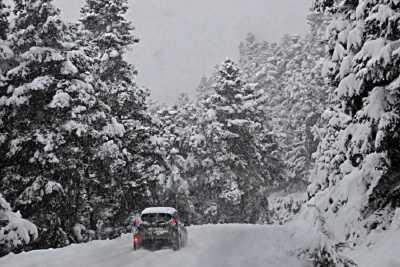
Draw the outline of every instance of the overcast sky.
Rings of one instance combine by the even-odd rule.
[[[128,56],[129,61],[135,65],[139,71],[138,82],[151,90],[152,98],[162,102],[172,103],[182,92],[192,93],[204,74],[209,75],[212,71],[215,65],[222,62],[227,56],[237,60],[238,52],[238,45],[248,32],[254,32],[259,40],[276,41],[285,33],[305,34],[307,27],[306,18],[312,0],[129,0],[130,8],[128,17],[136,28],[135,33],[140,39],[140,43],[136,45]],[[71,21],[78,18],[80,9],[84,0],[55,0],[56,5],[62,9],[63,17]]]

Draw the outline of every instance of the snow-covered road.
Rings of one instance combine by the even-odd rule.
[[[294,256],[293,250],[302,240],[294,240],[293,232],[286,227],[253,225],[207,225],[203,226],[188,227],[189,241],[186,247],[176,252],[169,249],[154,251],[142,250],[136,251],[132,250],[130,235],[125,235],[118,239],[112,240],[95,241],[83,244],[77,244],[61,249],[40,250],[16,255],[12,254],[0,259],[0,266],[15,267],[126,267],[221,267],[227,266],[240,267],[300,267],[307,266]]]

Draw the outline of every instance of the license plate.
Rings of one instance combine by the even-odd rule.
[[[150,232],[154,235],[160,235],[168,233],[168,230],[163,228],[155,227],[151,228],[149,228],[149,232]]]

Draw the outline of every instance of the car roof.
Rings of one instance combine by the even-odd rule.
[[[146,214],[159,213],[164,213],[172,215],[173,215],[178,212],[177,211],[175,208],[169,207],[151,207],[144,209],[141,214],[142,215]]]

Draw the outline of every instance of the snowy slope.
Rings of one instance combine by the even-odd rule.
[[[400,259],[399,255],[400,251],[400,228],[392,230],[393,229],[379,233],[375,232],[371,233],[362,245],[355,250],[346,253],[361,267],[400,267]]]
[[[207,225],[203,226],[188,227],[189,241],[187,246],[179,251],[175,252],[169,249],[165,249],[153,252],[145,250],[133,251],[131,245],[131,235],[125,235],[115,240],[94,241],[89,243],[72,245],[66,248],[34,251],[16,255],[12,254],[0,259],[0,266],[15,267],[123,267],[133,266],[138,267],[154,267],[158,266],[169,267],[222,267],[226,266],[273,267],[299,267],[308,266],[295,257],[294,250],[305,240],[297,240],[288,227],[252,225]]]

